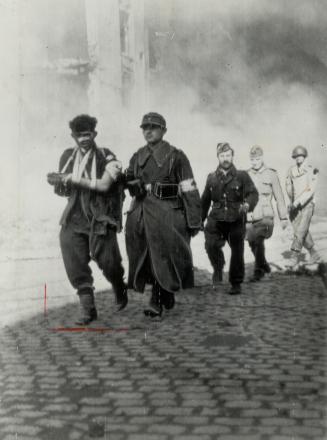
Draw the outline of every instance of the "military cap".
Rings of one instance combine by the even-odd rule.
[[[222,142],[217,144],[217,155],[218,155],[225,152],[230,151],[234,154],[234,150],[231,148],[230,144],[226,142]]]
[[[256,157],[263,156],[263,149],[259,146],[257,145],[255,145],[251,147],[250,152],[250,157]]]
[[[147,125],[156,125],[161,127],[162,128],[166,128],[166,122],[163,116],[159,114],[154,112],[150,112],[143,116],[142,122],[140,126],[142,128]]]
[[[307,157],[308,155],[307,149],[305,147],[301,146],[297,146],[293,149],[292,154],[292,158],[297,158],[295,157],[302,156]]]
[[[69,126],[74,133],[82,132],[87,131],[94,131],[97,124],[97,119],[86,114],[77,115],[74,119],[69,122]]]

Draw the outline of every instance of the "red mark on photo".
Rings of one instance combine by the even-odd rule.
[[[51,331],[58,332],[98,332],[102,333],[109,332],[125,332],[129,330],[128,328],[115,328],[117,329],[106,327],[57,327],[56,328],[52,328],[48,329]]]

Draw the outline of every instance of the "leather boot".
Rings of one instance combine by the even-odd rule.
[[[175,297],[174,293],[169,292],[161,290],[161,295],[162,303],[166,310],[169,310],[174,308],[175,304]]]
[[[257,282],[261,280],[264,276],[265,275],[265,271],[262,269],[263,270],[256,269],[258,270],[255,270],[252,276],[249,280],[251,282]]]
[[[223,279],[223,273],[222,269],[216,268],[214,268],[214,270],[212,278],[212,286],[215,287],[219,286],[222,283]]]
[[[75,323],[78,325],[88,325],[93,321],[97,319],[97,311],[95,306],[93,289],[89,288],[85,288],[78,291],[80,302],[80,316]]]
[[[287,265],[285,266],[289,269],[293,271],[297,271],[299,269],[300,263],[300,252],[294,251],[292,251],[291,256]]]
[[[162,308],[161,289],[158,283],[156,282],[155,282],[152,289],[152,294],[150,299],[149,304],[145,310],[144,311],[145,316],[148,316],[152,318],[161,316],[162,312]]]
[[[314,248],[312,248],[309,250],[310,258],[308,262],[309,265],[317,264],[321,262],[322,261],[320,256],[316,249]]]
[[[269,262],[265,262],[263,266],[262,267],[265,273],[267,274],[271,273],[271,268],[269,264],[267,263]]]
[[[242,293],[241,286],[241,284],[232,284],[232,286],[229,292],[230,295],[238,295]]]
[[[118,312],[122,310],[127,306],[128,302],[127,286],[125,285],[119,289],[115,291],[115,296],[116,304],[115,308],[116,312]]]

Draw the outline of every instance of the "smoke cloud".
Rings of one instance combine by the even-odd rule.
[[[131,110],[127,118],[119,118],[115,126],[107,120],[99,119],[99,144],[112,146],[127,167],[129,157],[145,142],[138,127],[143,113],[152,110],[164,113],[168,126],[167,140],[185,151],[189,157],[200,189],[203,187],[207,174],[216,167],[215,145],[221,141],[229,141],[236,150],[236,166],[245,169],[249,166],[248,152],[253,143],[264,147],[267,165],[277,169],[283,182],[288,167],[292,164],[291,149],[299,143],[308,147],[311,162],[320,169],[317,211],[326,215],[327,211],[322,195],[327,185],[327,174],[324,168],[327,152],[327,126],[325,119],[327,104],[327,37],[326,33],[327,17],[324,0],[275,0],[191,0],[145,0],[145,20],[149,35],[149,60],[152,71],[149,91],[139,90],[140,95],[148,96],[147,105]],[[18,2],[18,17],[9,0],[1,0],[1,52],[4,57],[1,75],[2,109],[1,117],[5,127],[2,146],[1,185],[11,182],[10,188],[3,195],[2,221],[46,219],[52,216],[58,217],[63,201],[55,197],[45,181],[45,173],[56,168],[61,151],[72,144],[67,123],[76,114],[88,111],[87,89],[89,82],[88,74],[59,78],[41,65],[49,67],[55,58],[74,58],[87,59],[84,0],[31,0]]]
[[[313,162],[322,163],[326,157],[326,131],[325,116],[327,100],[326,87],[327,83],[326,24],[325,6],[322,1],[308,1],[272,2],[263,0],[251,1],[187,2],[178,0],[173,2],[166,2],[165,8],[159,0],[151,9],[152,48],[157,57],[154,61],[158,70],[151,92],[152,106],[164,109],[174,129],[174,135],[179,131],[178,139],[185,145],[187,139],[198,176],[198,180],[203,184],[203,175],[214,160],[216,142],[224,140],[230,141],[236,148],[238,165],[245,169],[248,165],[248,152],[251,145],[260,144],[265,148],[267,164],[278,169],[283,180],[287,167],[291,164],[290,152],[295,145],[302,144],[308,147]],[[325,187],[327,175],[320,166],[323,184],[319,188]]]

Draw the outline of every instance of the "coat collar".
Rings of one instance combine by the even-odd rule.
[[[173,150],[173,148],[167,141],[162,141],[153,148],[148,145],[142,148],[138,155],[138,163],[140,167],[144,167],[144,166],[151,155],[152,155],[158,167],[162,167],[164,163]]]
[[[256,174],[260,174],[264,172],[267,168],[264,163],[260,168],[261,169],[256,170],[253,168],[250,169],[252,173]]]
[[[236,174],[236,170],[237,171],[234,165],[232,163],[232,165],[229,169],[227,173],[225,174],[220,166],[220,164],[218,167],[216,173],[217,171],[217,174],[221,175],[227,178],[227,177],[232,176],[233,178]]]
[[[234,165],[232,165],[226,174],[223,172],[221,167],[219,166],[218,165],[217,171],[217,175],[221,177],[222,175],[224,179],[224,185],[228,184],[229,182],[233,180],[237,173],[237,171]]]

